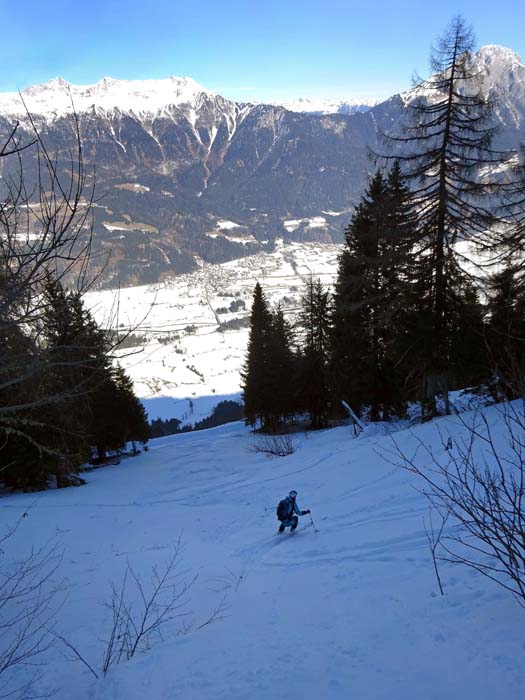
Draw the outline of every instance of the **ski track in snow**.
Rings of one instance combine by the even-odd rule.
[[[239,423],[152,441],[148,452],[121,464],[86,473],[88,484],[81,488],[0,498],[0,533],[27,511],[12,539],[2,544],[6,557],[46,542],[57,544],[63,556],[59,574],[68,590],[58,615],[59,629],[99,669],[111,614],[104,605],[110,598],[110,582],[120,582],[128,560],[146,582],[152,567],[167,560],[180,533],[185,547],[180,569],[199,576],[186,601],[187,621],[202,622],[226,595],[225,619],[185,635],[177,635],[177,622],[143,654],[116,667],[99,682],[62,647],[49,650],[49,671],[41,693],[58,687],[57,700],[172,700],[181,696],[193,700],[275,700],[286,687],[305,700],[485,700],[521,700],[525,695],[523,612],[502,590],[469,570],[441,564],[446,597],[439,596],[423,524],[429,510],[410,473],[388,463],[389,438],[372,426],[356,441],[345,427],[293,437],[297,450],[287,458],[270,458],[252,450],[260,438]],[[317,533],[305,515],[294,534],[277,534],[276,503],[292,488],[297,488],[300,508],[311,508]],[[418,437],[439,457],[444,448],[436,425],[428,424],[396,433],[396,442],[410,454]],[[463,430],[458,421],[446,418],[439,427],[454,436]],[[497,410],[489,410],[492,424],[497,423]]]

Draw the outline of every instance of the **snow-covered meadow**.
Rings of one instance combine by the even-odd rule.
[[[194,273],[179,276],[160,284],[91,293],[85,299],[102,327],[118,327],[123,333],[130,330],[144,343],[121,351],[121,362],[134,382],[136,393],[143,401],[151,418],[178,418],[187,423],[193,423],[211,414],[213,407],[223,399],[238,399],[240,392],[240,369],[244,360],[248,336],[248,321],[255,282],[259,280],[272,306],[280,302],[289,319],[293,320],[307,279],[312,275],[320,278],[329,288],[335,279],[340,246],[330,244],[279,243],[272,254],[263,253],[219,265],[199,263],[199,269]],[[245,319],[242,327],[221,329],[220,324]]]
[[[495,700],[521,700],[525,695],[525,663],[524,612],[508,593],[473,571],[448,564],[440,565],[445,597],[440,596],[425,533],[428,504],[417,488],[416,476],[391,464],[392,438],[409,455],[420,441],[440,460],[446,457],[446,442],[459,440],[465,429],[460,418],[451,417],[411,428],[371,425],[355,440],[347,427],[294,436],[295,452],[284,458],[271,458],[252,449],[261,439],[240,423],[151,441],[149,453],[86,474],[88,484],[80,488],[4,497],[0,505],[1,531],[26,513],[12,537],[2,544],[4,561],[33,547],[56,546],[62,557],[54,579],[62,581],[55,630],[77,648],[98,673],[111,624],[110,582],[120,584],[128,561],[147,586],[152,567],[164,565],[181,537],[184,549],[179,565],[180,584],[197,576],[179,611],[181,615],[150,640],[150,648],[116,666],[99,681],[60,641],[47,652],[42,693],[57,688],[56,700],[171,700],[182,697],[194,700],[273,700],[287,694],[311,700]],[[296,534],[278,536],[275,505],[292,488],[297,489],[299,506],[311,509],[318,533],[305,515]],[[504,441],[500,407],[490,407],[484,412],[497,440]],[[217,607],[219,619],[199,629]]]

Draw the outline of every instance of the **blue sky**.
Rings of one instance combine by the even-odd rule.
[[[191,76],[208,89],[215,90],[229,98],[243,101],[300,98],[383,98],[408,87],[414,70],[426,74],[430,44],[440,34],[454,15],[460,13],[474,26],[479,45],[495,43],[513,48],[525,59],[525,2],[518,0],[471,1],[425,0],[402,2],[334,0],[194,0],[105,2],[101,0],[45,2],[0,0],[2,22],[0,91],[15,90],[59,76],[73,83],[93,83],[106,76],[124,79],[162,78],[170,75]]]

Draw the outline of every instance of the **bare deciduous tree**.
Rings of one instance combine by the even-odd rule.
[[[290,435],[285,434],[266,438],[252,446],[251,450],[256,453],[261,453],[266,454],[269,456],[278,456],[282,457],[290,455],[295,452],[295,445]]]
[[[180,618],[189,615],[183,610],[187,603],[186,594],[196,581],[196,575],[188,581],[181,580],[182,573],[176,571],[181,549],[180,539],[174,553],[162,569],[153,567],[148,587],[128,562],[121,586],[112,585],[112,601],[110,606],[112,613],[112,623],[111,630],[106,646],[102,668],[102,672],[105,676],[112,665],[131,659],[137,652],[148,647],[154,635],[160,635],[164,626],[176,618]],[[134,592],[128,591],[131,583]]]
[[[420,439],[415,453],[410,457],[396,444],[396,451],[400,464],[418,476],[423,482],[422,490],[434,511],[443,519],[438,536],[430,538],[434,561],[439,560],[468,566],[494,581],[512,594],[521,606],[525,608],[525,419],[520,402],[507,402],[492,410],[499,411],[498,420],[492,425],[485,411],[476,412],[472,420],[459,417],[463,430],[460,437],[449,438],[443,455],[436,455],[430,447]]]
[[[181,623],[175,634],[187,634],[222,619],[226,608],[226,593],[203,622],[196,623],[187,609],[188,603],[187,594],[197,580],[197,575],[187,577],[188,572],[179,568],[182,549],[181,537],[179,537],[173,555],[161,568],[154,566],[151,571],[149,584],[145,583],[128,561],[121,583],[111,585],[111,602],[106,605],[111,612],[111,620],[109,634],[106,640],[100,672],[96,671],[93,664],[89,663],[78,649],[67,639],[55,632],[54,636],[73,654],[73,658],[86,666],[94,677],[99,678],[106,675],[112,667],[132,658],[138,653],[148,650],[155,638],[161,639],[165,628],[176,619]]]
[[[60,553],[56,547],[50,546],[32,550],[23,558],[10,556],[4,550],[0,551],[1,560],[0,575],[0,699],[23,700],[34,697],[35,687],[42,676],[41,664],[48,650],[54,642],[52,631],[59,601],[61,583],[56,581],[56,575],[61,559]],[[3,536],[0,542],[9,544],[9,540],[18,526],[18,524]]]

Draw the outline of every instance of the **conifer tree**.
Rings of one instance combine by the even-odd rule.
[[[135,442],[139,442],[145,444],[149,438],[149,427],[147,414],[143,404],[135,395],[132,381],[119,365],[114,370],[114,379],[118,392],[118,400],[115,409],[119,411],[125,428],[125,442],[133,442],[133,451],[136,452]]]
[[[254,290],[250,319],[250,328],[246,359],[241,375],[243,383],[243,398],[246,422],[254,428],[259,421],[263,430],[271,423],[273,397],[269,380],[270,373],[269,352],[272,322],[272,317],[267,301],[260,284],[257,281]]]
[[[525,282],[522,271],[517,264],[505,268],[491,277],[489,288],[489,301],[487,307],[488,317],[488,333],[489,360],[496,383],[496,390],[511,398],[525,394]]]
[[[51,475],[55,475],[58,487],[82,482],[75,476],[79,467],[89,456],[90,446],[96,444],[102,456],[107,449],[118,449],[128,440],[146,441],[149,429],[143,406],[134,395],[131,382],[121,369],[112,365],[108,339],[85,308],[79,295],[65,290],[60,282],[48,274],[43,291],[43,308],[36,337],[26,336],[18,326],[4,330],[4,347],[12,344],[13,353],[21,363],[9,397],[3,392],[1,397],[14,407],[15,419],[12,423],[8,414],[2,417],[1,431],[4,441],[0,456],[1,479],[12,487],[29,489],[45,488]],[[24,372],[23,359],[30,367],[27,381],[23,380]]]
[[[57,398],[56,410],[67,410],[66,426],[70,441],[78,434],[82,444],[93,445],[100,422],[106,422],[106,417],[102,412],[103,401],[101,397],[108,393],[108,385],[112,384],[113,371],[110,354],[110,343],[107,336],[98,326],[78,295],[65,291],[59,283],[49,280],[45,292],[47,296],[47,310],[44,320],[46,343],[46,355],[49,367],[49,375]],[[111,404],[115,404],[117,397],[116,393],[105,397]],[[116,414],[110,418],[112,422],[119,420]]]
[[[44,288],[45,305],[42,320],[42,342],[41,354],[44,364],[45,381],[49,398],[49,405],[46,410],[47,421],[49,425],[46,442],[54,457],[57,486],[68,486],[70,474],[77,472],[78,468],[89,456],[88,428],[89,412],[85,410],[90,396],[89,374],[94,370],[93,348],[86,346],[86,326],[96,327],[77,295],[65,290],[61,283],[49,275]]]
[[[268,372],[267,379],[271,396],[271,409],[275,430],[279,430],[280,426],[292,417],[296,410],[297,376],[297,358],[292,348],[293,338],[292,328],[285,318],[282,309],[279,304],[272,316],[272,321],[270,329],[269,340]]]
[[[89,401],[96,382],[93,375],[96,369],[108,369],[109,361],[101,344],[103,335],[84,308],[78,295],[65,291],[62,284],[47,274],[42,291],[42,311],[37,323],[33,324],[33,334],[24,338],[26,355],[19,342],[15,355],[20,359],[25,358],[28,380],[24,380],[26,369],[21,363],[13,381],[13,395],[9,403],[15,407],[15,421],[11,423],[8,415],[3,417],[2,425],[9,437],[7,449],[1,451],[0,461],[9,460],[11,467],[2,472],[2,477],[9,485],[19,488],[45,488],[49,477],[54,474],[59,487],[79,482],[74,476],[79,466],[89,456]],[[17,454],[13,460],[8,457],[12,449]],[[17,330],[18,339],[24,335],[21,328]],[[15,366],[9,363],[11,373]],[[17,328],[12,325],[11,333]]]
[[[462,240],[469,240],[479,248],[492,249],[501,242],[496,232],[495,197],[501,183],[481,171],[493,171],[508,159],[508,154],[495,151],[491,145],[495,130],[493,123],[493,103],[483,95],[479,69],[472,60],[474,36],[461,17],[457,17],[451,23],[447,31],[439,40],[431,56],[433,76],[419,85],[419,96],[408,107],[408,116],[402,136],[390,136],[406,180],[411,185],[419,237],[415,255],[419,268],[419,279],[425,282],[426,313],[430,317],[429,336],[424,343],[428,351],[424,359],[423,402],[425,415],[430,416],[436,413],[435,395],[442,392],[448,412],[448,393],[451,376],[450,337],[452,307],[459,288],[467,284],[461,268],[465,253],[459,254],[456,244]]]
[[[96,447],[98,461],[103,461],[108,451],[121,450],[127,442],[140,442],[145,443],[149,437],[149,429],[146,411],[141,403],[134,394],[132,382],[121,367],[117,365],[111,367],[100,376],[100,381],[94,388],[90,401],[90,443]]]
[[[361,281],[364,275],[362,261],[352,255],[348,248],[349,228],[345,233],[345,245],[340,256],[334,294],[330,345],[329,380],[334,414],[342,412],[341,401],[346,400],[358,414],[361,407],[366,401],[369,387],[366,378],[360,371],[360,367],[367,350],[367,343],[364,331],[366,324],[366,310],[364,304],[365,294]]]
[[[42,449],[47,433],[47,424],[44,407],[38,402],[39,382],[34,381],[33,369],[26,374],[26,367],[33,368],[38,354],[38,348],[33,338],[19,326],[7,324],[2,327],[1,345],[2,349],[2,357],[10,371],[5,374],[0,367],[2,389],[0,393],[0,407],[14,407],[12,412],[8,410],[2,412],[0,424],[0,480],[9,487],[27,490],[39,490],[45,488],[53,462],[52,456]],[[13,375],[13,382],[8,381]]]
[[[484,309],[480,302],[478,289],[461,269],[453,266],[446,268],[448,285],[446,325],[441,360],[447,366],[446,391],[441,392],[444,402],[443,406],[446,413],[450,412],[449,391],[478,385],[487,381],[489,374],[484,325]],[[415,265],[420,275],[413,275],[405,286],[402,299],[403,303],[399,313],[395,328],[396,356],[400,358],[397,365],[403,384],[403,393],[407,399],[417,402],[430,391],[428,384],[428,358],[433,354],[433,318],[430,312],[432,283]],[[422,418],[431,416],[427,411]]]
[[[345,246],[341,255],[335,290],[333,324],[331,343],[331,380],[335,400],[345,399],[358,414],[364,405],[369,405],[371,419],[387,418],[391,412],[402,413],[403,401],[400,376],[397,367],[403,344],[399,339],[400,330],[398,322],[404,302],[404,295],[408,282],[408,256],[414,236],[412,211],[409,191],[401,182],[399,167],[396,162],[387,178],[378,170],[371,180],[362,201],[356,209],[350,225],[345,233]]]
[[[314,280],[310,279],[307,283],[305,292],[301,301],[301,309],[298,323],[302,332],[302,349],[299,368],[298,389],[298,404],[309,412],[312,429],[317,429],[325,426],[329,406],[328,363],[331,304],[329,292],[324,289],[320,279]]]

